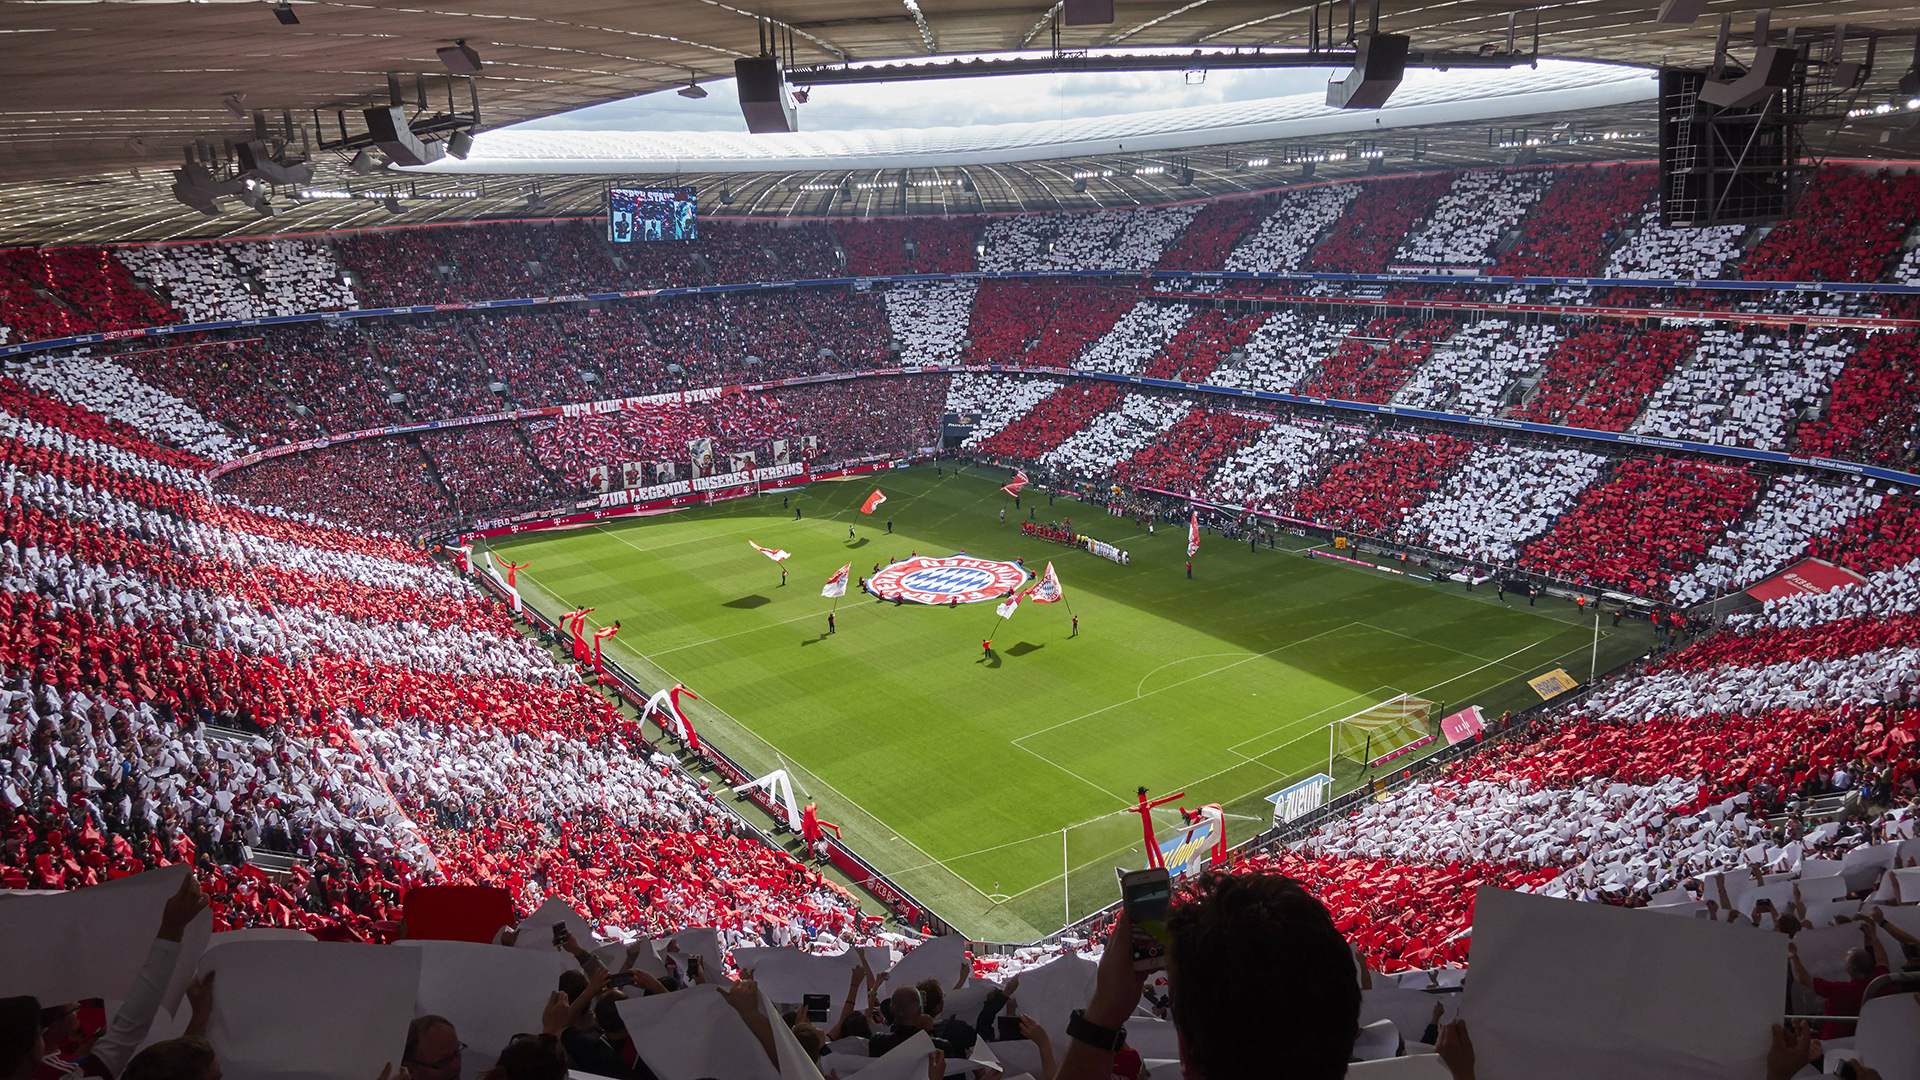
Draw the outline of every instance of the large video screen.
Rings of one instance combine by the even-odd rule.
[[[618,243],[641,241],[696,240],[698,234],[695,190],[690,187],[670,188],[614,188],[609,191],[608,214],[608,233],[610,241]]]

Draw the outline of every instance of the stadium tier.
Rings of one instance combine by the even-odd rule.
[[[1475,1074],[1457,1019],[1509,984],[1518,934],[1601,940],[1669,979],[1661,949],[1760,971],[1788,1080],[1812,1059],[1794,1018],[1824,1026],[1830,1058],[1911,1043],[1920,1015],[1875,980],[1920,971],[1920,332],[1911,298],[1920,183],[1909,171],[1823,164],[1787,221],[1668,229],[1652,165],[1623,162],[1382,174],[1123,209],[857,219],[705,220],[691,242],[617,245],[596,219],[494,221],[227,240],[0,250],[0,386],[0,887],[0,961],[72,947],[92,980],[2,975],[0,991],[112,1003],[104,1042],[46,1044],[47,1060],[138,1080],[210,1080],[131,1058],[152,1033],[207,1035],[207,1009],[241,1006],[171,966],[184,947],[227,987],[254,988],[320,941],[405,961],[466,1011],[401,1002],[411,1080],[471,1079],[450,1028],[485,1032],[492,1079],[919,1076],[1054,1079],[1181,1074],[1180,987],[1133,978],[1132,894],[1118,905],[1113,866],[1171,869],[1173,970],[1279,910],[1357,1006],[1333,1063],[1434,1052],[1455,1080]],[[69,946],[82,922],[118,919],[132,959]],[[538,990],[510,1021],[472,1004],[492,977]],[[1135,1051],[1084,1072],[1102,1008]]]

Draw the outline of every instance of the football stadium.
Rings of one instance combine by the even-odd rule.
[[[525,3],[295,0],[17,0],[0,13],[12,65],[0,117],[0,1080],[1139,1080],[1920,1078],[1920,24],[1912,11],[1851,4],[1261,5],[1232,0]]]

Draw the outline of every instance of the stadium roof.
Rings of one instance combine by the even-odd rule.
[[[1656,97],[1657,85],[1646,70],[1623,67],[1548,61],[1536,68],[1411,72],[1384,109],[1364,111],[1330,108],[1319,93],[1109,116],[981,126],[759,135],[727,132],[577,131],[514,129],[482,133],[466,161],[447,158],[417,171],[453,174],[646,174],[931,168],[1022,162],[1097,155],[1160,154],[1183,149],[1286,139],[1341,140],[1424,126],[1499,121],[1648,102]]]
[[[0,96],[0,242],[63,242],[221,235],[374,224],[390,219],[374,205],[283,205],[284,216],[264,220],[243,209],[209,219],[174,202],[166,190],[185,146],[247,137],[256,108],[278,125],[281,109],[314,134],[314,115],[384,103],[389,73],[445,78],[434,50],[464,39],[485,63],[477,80],[486,134],[512,123],[730,75],[733,61],[759,52],[764,16],[791,46],[795,64],[834,64],[990,53],[1049,45],[1053,7],[1041,0],[946,0],[936,5],[894,0],[776,0],[752,8],[737,0],[444,0],[428,7],[385,0],[290,0],[295,25],[282,25],[268,0],[9,0],[0,6],[0,40],[9,44],[7,92]],[[1109,171],[1102,155],[1065,153],[1045,167],[1002,164],[962,202],[930,196],[830,207],[804,188],[826,168],[743,175],[712,161],[681,173],[683,182],[753,193],[733,206],[762,216],[850,212],[901,213],[1117,205],[1273,187],[1278,177],[1248,177],[1240,166],[1282,140],[1249,132],[1248,141],[1194,154],[1194,188],[1175,192],[1116,183],[1104,191],[1071,191],[1073,171]],[[1732,14],[1734,55],[1748,54],[1760,1],[1717,2],[1690,25],[1656,24],[1654,0],[1586,0],[1538,8],[1539,55],[1643,65],[1704,63],[1712,57],[1721,14]],[[1324,35],[1338,5],[1274,5],[1247,0],[1118,0],[1112,25],[1059,28],[1061,50],[1305,46],[1316,12]],[[524,214],[527,191],[537,182],[549,211],[585,212],[600,198],[596,182],[551,174],[500,179],[351,177],[329,153],[320,152],[318,185],[367,193],[372,185],[462,197],[404,202],[399,222]],[[1381,0],[1380,29],[1409,35],[1416,49],[1472,53],[1532,50],[1533,14],[1487,0]],[[1884,103],[1907,68],[1920,8],[1876,0],[1815,0],[1770,8],[1772,33],[1846,25],[1850,33],[1907,34],[1882,43],[1864,101]],[[1393,166],[1481,164],[1511,156],[1481,121],[1424,122],[1382,135]],[[1902,118],[1870,118],[1828,143],[1826,132],[1809,132],[1816,148],[1851,157],[1912,157],[1915,147],[1877,141]],[[1564,113],[1558,120],[1591,130],[1651,130],[1652,108],[1631,103]],[[1648,154],[1649,144],[1546,146],[1541,153],[1558,161]]]

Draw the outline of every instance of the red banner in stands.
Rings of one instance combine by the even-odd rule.
[[[446,940],[491,943],[499,930],[516,922],[511,895],[506,888],[466,885],[432,885],[411,889],[403,898],[406,937],[410,940]]]
[[[1747,594],[1763,602],[1795,595],[1818,594],[1862,583],[1867,579],[1850,570],[1819,559],[1808,558],[1747,590]]]

